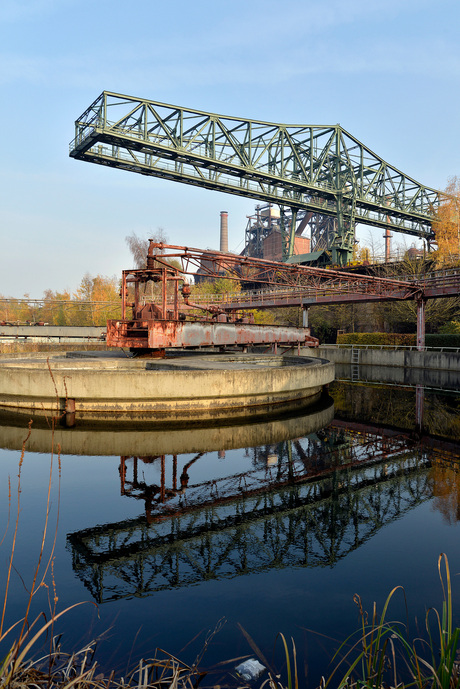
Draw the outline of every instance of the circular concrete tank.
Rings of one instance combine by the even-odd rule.
[[[287,412],[299,411],[318,400],[324,386],[334,380],[334,364],[322,359],[296,356],[278,356],[249,354],[223,355],[190,355],[159,359],[132,358],[121,352],[70,352],[65,355],[44,354],[14,357],[10,355],[0,356],[0,409],[46,416],[63,414],[71,426],[78,420],[97,421],[144,420],[150,422],[175,423],[260,417]]]
[[[170,432],[165,432],[164,426],[134,423],[113,425],[82,423],[73,428],[64,428],[57,424],[51,437],[49,425],[43,417],[35,417],[29,438],[25,432],[25,419],[23,414],[0,410],[0,448],[20,451],[27,436],[26,451],[45,454],[58,447],[62,455],[95,456],[119,455],[124,456],[146,456],[177,455],[187,453],[198,453],[277,444],[295,438],[300,438],[320,430],[332,422],[334,415],[333,399],[325,394],[319,402],[312,405],[298,415],[284,415],[280,418],[259,420],[253,423],[215,424],[185,425]]]

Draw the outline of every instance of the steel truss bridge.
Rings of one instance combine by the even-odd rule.
[[[199,270],[201,279],[214,280],[223,276],[228,279],[259,287],[239,292],[203,297],[208,301],[212,299],[216,304],[221,303],[224,310],[260,308],[275,308],[287,306],[310,305],[314,303],[330,303],[440,298],[459,295],[460,289],[460,269],[454,269],[437,271],[419,276],[403,276],[399,278],[386,278],[337,270],[284,263],[182,246],[168,245],[151,241],[152,251],[160,251],[154,256],[158,264],[168,267],[170,261],[178,261],[181,266],[180,273],[184,276],[195,276]]]
[[[165,457],[139,458],[121,458],[120,473],[123,493],[146,502],[147,516],[95,527],[67,535],[74,570],[99,603],[128,596],[147,596],[158,590],[191,585],[207,579],[220,579],[291,566],[331,566],[364,543],[386,525],[430,498],[432,494],[429,472],[432,460],[420,444],[407,448],[407,434],[389,429],[359,427],[350,429],[335,423],[326,431],[328,451],[319,436],[306,446],[298,440],[277,446],[278,462],[275,467],[266,463],[271,448],[254,448],[256,470],[187,487],[175,491],[164,487]],[[162,486],[145,486],[137,474],[138,462],[162,461]],[[440,457],[442,461],[456,451],[440,443]],[[437,457],[437,441],[430,444],[430,457]],[[202,457],[200,453],[189,462],[187,469]],[[169,464],[174,480],[174,460]]]
[[[156,252],[155,259],[158,265],[171,266],[167,261],[176,260],[181,266],[179,271],[183,276],[200,274],[201,279],[213,280],[223,276],[249,286],[257,285],[259,289],[218,296],[214,301],[213,308],[222,313],[233,313],[239,310],[275,308],[300,305],[304,310],[304,325],[307,325],[307,309],[316,304],[355,303],[376,301],[415,300],[417,304],[417,347],[423,349],[425,341],[425,306],[428,299],[460,295],[460,273],[457,269],[435,272],[420,276],[413,276],[402,279],[391,279],[324,268],[318,268],[254,258],[225,253],[157,243],[150,240],[149,252]]]
[[[285,125],[220,115],[104,91],[75,122],[75,137],[70,146],[70,156],[77,159],[273,203],[291,212],[291,226],[285,256],[292,256],[298,212],[320,227],[319,217],[335,216],[336,223],[329,239],[333,264],[344,265],[351,259],[354,243],[355,224],[360,223],[433,240],[432,223],[441,199],[441,193],[418,182],[389,164],[338,125]]]

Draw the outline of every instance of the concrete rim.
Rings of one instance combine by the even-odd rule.
[[[14,358],[0,357],[0,408],[34,413],[38,415],[74,415],[73,422],[77,418],[107,420],[112,417],[121,420],[134,416],[178,423],[183,420],[236,418],[302,409],[316,400],[324,387],[334,379],[334,364],[315,357],[247,354],[217,356],[213,355],[183,356],[166,359],[138,359],[95,353],[84,352],[77,354]]]

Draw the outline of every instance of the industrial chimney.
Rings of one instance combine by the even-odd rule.
[[[220,251],[227,253],[228,251],[228,211],[220,211]]]

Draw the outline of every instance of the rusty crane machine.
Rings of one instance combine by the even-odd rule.
[[[135,353],[164,355],[166,348],[237,347],[247,348],[252,345],[269,345],[276,353],[278,345],[287,347],[318,346],[318,339],[311,337],[309,328],[254,324],[253,308],[241,306],[236,302],[223,299],[212,301],[212,295],[207,296],[206,300],[191,301],[192,290],[188,277],[194,275],[198,264],[210,280],[224,276],[232,280],[273,287],[277,280],[276,269],[278,264],[213,252],[203,252],[198,250],[166,245],[150,240],[145,268],[123,270],[121,291],[122,303],[121,318],[107,321],[107,345],[118,347],[128,347]],[[285,273],[298,272],[297,268],[279,264]],[[163,254],[168,249],[174,253]]]
[[[125,270],[122,275],[122,317],[107,322],[107,342],[109,346],[128,347],[138,352],[164,352],[165,348],[236,347],[246,348],[250,345],[270,345],[275,352],[278,345],[286,347],[303,346],[318,347],[319,341],[311,336],[309,328],[254,324],[254,310],[261,308],[298,307],[305,309],[312,304],[324,301],[328,303],[420,299],[424,289],[418,284],[406,281],[355,274],[327,268],[316,268],[243,256],[227,253],[159,243],[150,240],[145,268]],[[189,280],[193,277],[211,281],[224,277],[244,291],[222,294],[194,294]]]

